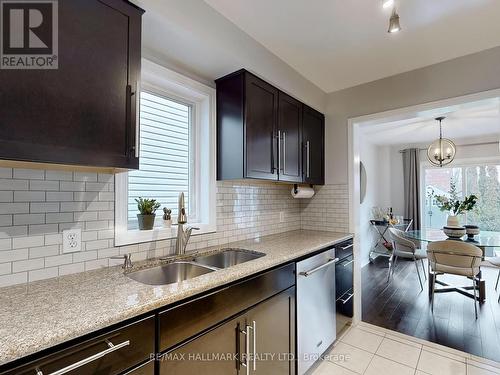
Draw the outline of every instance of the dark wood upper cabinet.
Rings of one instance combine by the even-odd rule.
[[[143,11],[127,1],[119,0],[67,0],[58,2],[58,68],[48,70],[30,69],[0,70],[0,100],[2,107],[0,114],[0,159],[121,168],[139,168],[135,150],[138,95],[137,91],[140,76],[141,42],[141,20]]]
[[[302,138],[303,150],[303,182],[309,184],[320,185],[324,185],[324,146],[325,118],[323,114],[309,107],[304,105],[303,116]]]
[[[253,75],[246,73],[245,79],[245,177],[252,178],[278,180],[278,166],[276,165],[276,151],[278,108],[278,90],[274,87]]]
[[[279,169],[279,180],[284,181],[297,183],[302,182],[302,154],[301,150],[302,136],[302,123],[303,107],[302,103],[286,94],[279,92],[279,99],[278,134],[280,138],[279,149],[280,158]]]
[[[303,137],[302,131],[306,106],[301,102],[282,92],[273,86],[245,70],[240,70],[217,80],[217,180],[223,180],[249,178],[284,181],[294,183],[306,182],[304,178]],[[307,183],[311,180],[320,181],[317,179],[308,179]],[[315,145],[318,140],[314,139]]]

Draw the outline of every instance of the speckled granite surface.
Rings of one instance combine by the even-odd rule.
[[[161,286],[144,285],[125,276],[120,266],[81,273],[12,287],[0,288],[0,365],[105,327],[124,320],[259,272],[302,256],[351,237],[349,234],[300,230],[227,244],[220,248],[232,247],[264,252],[266,256],[239,265],[209,273],[180,283]],[[212,247],[208,251],[216,249]]]

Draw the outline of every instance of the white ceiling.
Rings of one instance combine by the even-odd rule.
[[[428,143],[433,141],[439,137],[439,128],[438,123],[434,118],[441,115],[447,117],[443,122],[443,137],[462,143],[468,140],[495,141],[500,141],[500,100],[496,98],[431,111],[427,114],[423,113],[418,117],[376,125],[364,125],[362,134],[374,144],[383,145],[402,145]]]
[[[327,93],[440,62],[500,45],[500,0],[400,0],[398,9],[401,19],[402,32],[394,34],[387,34],[390,9],[382,9],[380,0],[204,0],[211,6]]]

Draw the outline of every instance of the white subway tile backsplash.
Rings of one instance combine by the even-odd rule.
[[[103,267],[121,264],[121,260],[108,260],[113,255],[131,253],[135,261],[159,256],[172,254],[175,250],[175,240],[166,240],[114,248],[114,175],[103,173],[0,168],[0,285],[8,285],[63,275]],[[194,235],[188,246],[189,251],[219,244],[302,228],[343,231],[348,229],[348,204],[347,185],[332,185],[316,188],[317,194],[310,200],[295,200],[290,196],[290,185],[280,185],[270,182],[241,180],[217,182],[217,232],[204,235]],[[71,228],[82,228],[82,252],[62,255],[62,231]],[[284,223],[279,222],[280,212],[284,213]]]
[[[49,201],[58,201],[63,202],[67,201],[69,202],[73,201],[73,193],[71,192],[47,192],[46,195],[46,200]]]
[[[59,254],[59,246],[60,245],[57,244],[53,245],[45,246],[30,248],[29,251],[29,258],[38,258],[54,256]]]
[[[0,167],[0,178],[12,178],[12,172],[13,174],[12,168],[8,168]]]
[[[8,250],[12,249],[12,239],[8,238],[4,238],[6,239],[0,239],[0,251],[4,250]],[[0,262],[1,260],[1,255],[0,257]]]
[[[30,180],[29,185],[29,189],[31,190],[44,191],[58,191],[59,189],[59,181],[50,181],[34,180]]]
[[[28,273],[26,272],[20,272],[22,273],[9,274],[5,274],[7,275],[0,276],[0,287],[3,287],[17,284],[26,283],[28,280]]]
[[[24,236],[28,235],[28,226],[3,226],[5,227],[0,227],[0,238],[7,238],[11,237]]]
[[[59,276],[62,276],[76,273],[83,272],[85,269],[85,265],[82,261],[82,263],[75,263],[59,266]]]
[[[60,184],[60,190],[63,191],[85,191],[85,182],[71,182],[61,181]]]
[[[58,267],[49,267],[51,268],[46,268],[35,270],[33,270],[28,272],[28,281],[30,282],[51,278],[56,277],[60,274],[59,273]]]
[[[0,191],[0,202],[13,202],[13,192],[11,191]]]
[[[0,227],[3,226],[11,226],[12,224],[13,219],[12,215],[0,215]]]
[[[73,213],[67,212],[65,213],[47,213],[46,216],[46,223],[64,223],[73,222]]]
[[[64,255],[60,255],[48,257],[45,258],[45,267],[51,267],[58,266],[66,264],[70,264],[73,262],[73,258],[72,254],[62,254]]]
[[[0,212],[3,214],[14,214],[29,213],[29,203],[0,203]]]
[[[37,224],[43,224],[45,221],[45,214],[17,214],[13,215],[14,225],[18,225]]]
[[[56,202],[47,202],[42,203],[30,203],[29,209],[31,214],[37,213],[58,212],[59,212],[59,207],[60,203]]]
[[[13,249],[24,248],[43,246],[44,244],[44,236],[31,236],[29,237],[13,238]]]
[[[97,173],[89,173],[75,172],[74,175],[74,181],[83,181],[96,182],[97,180]]]
[[[28,271],[38,269],[44,268],[45,259],[43,258],[35,258],[37,259],[22,260],[18,261],[14,261],[12,264],[12,269],[13,273],[20,272]]]
[[[49,170],[47,170],[45,176],[47,180],[68,181],[72,181],[73,179],[73,172],[69,171]]]
[[[34,225],[29,225],[28,228],[28,233],[30,236],[43,234],[54,233],[58,233],[60,227],[56,224],[36,224]]]
[[[28,186],[29,186],[28,180],[24,180],[4,179],[0,179],[0,190],[17,191],[21,191],[28,190]]]
[[[8,262],[10,263],[0,263],[0,275],[4,275],[9,274],[12,272],[12,263]]]
[[[43,180],[45,177],[45,170],[35,169],[24,169],[14,168],[13,171],[13,178],[16,179],[39,179]]]

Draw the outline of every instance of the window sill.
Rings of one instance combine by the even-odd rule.
[[[135,229],[131,230],[116,228],[115,233],[115,246],[122,246],[140,243],[156,241],[177,238],[177,225],[173,225],[169,228],[161,227],[156,227],[151,230],[141,230]],[[216,227],[214,225],[195,223],[191,223],[184,225],[188,227],[197,227],[201,229],[192,232],[192,236],[196,236],[216,232]]]

